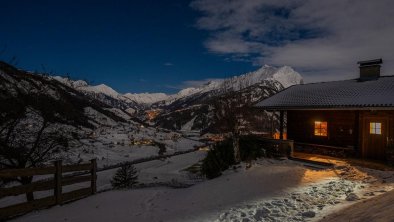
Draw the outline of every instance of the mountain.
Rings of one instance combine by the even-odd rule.
[[[170,97],[167,94],[163,93],[141,93],[137,94],[127,93],[123,95],[123,96],[131,100],[141,104],[151,104],[160,101],[166,100]]]
[[[218,112],[217,108],[213,108],[216,100],[220,99],[225,100],[237,94],[242,94],[242,96],[238,96],[240,106],[246,106],[270,96],[283,89],[296,84],[301,84],[303,80],[301,75],[288,66],[276,67],[265,65],[255,71],[235,76],[229,78],[210,81],[198,87],[191,87],[180,90],[178,93],[170,95],[163,93],[129,93],[123,94],[119,93],[110,87],[104,84],[96,85],[89,85],[86,81],[80,80],[75,81],[67,78],[56,76],[52,78],[82,93],[107,105],[124,111],[138,118],[142,121],[147,121],[152,125],[166,128],[172,130],[198,130],[200,131],[211,130],[215,124],[215,112]]]
[[[53,76],[52,78],[94,99],[96,99],[110,106],[120,109],[124,110],[130,114],[134,114],[139,110],[144,109],[145,105],[141,103],[127,97],[119,93],[110,87],[104,84],[96,85],[93,86],[88,84],[85,80],[73,80],[67,77]]]
[[[250,106],[254,103],[270,96],[292,85],[303,83],[302,76],[290,67],[286,66],[278,68],[266,65],[255,71],[226,79],[211,81],[199,87],[187,88],[174,95],[169,96],[166,100],[154,103],[149,107],[160,111],[152,121],[154,125],[174,130],[196,130],[204,132],[211,132],[218,131],[217,113],[223,112],[222,108],[218,107],[218,101],[227,101],[230,103],[234,102],[238,106]],[[247,122],[254,122],[254,125],[264,125],[268,117],[265,113],[252,110],[248,110],[249,116]]]
[[[96,86],[90,86],[84,81],[75,81],[61,77],[54,77],[40,73],[33,73],[18,69],[6,63],[0,61],[0,169],[6,166],[12,166],[24,162],[27,154],[30,162],[31,157],[37,157],[40,164],[49,164],[52,160],[61,158],[66,164],[84,162],[96,158],[99,166],[101,167],[126,161],[166,154],[189,149],[202,144],[197,141],[181,138],[180,134],[167,130],[150,127],[145,123],[134,117],[130,114],[131,105],[136,104],[135,102],[116,94],[108,87],[102,85]],[[47,159],[42,158],[51,150],[51,155]],[[124,105],[128,109],[117,108]],[[178,139],[182,146],[177,145]],[[131,101],[125,103],[122,99]]]
[[[225,79],[210,81],[198,87],[194,87],[186,88],[181,90],[177,93],[172,95],[168,95],[161,93],[157,93],[151,94],[147,93],[139,94],[131,94],[134,96],[129,98],[137,102],[139,97],[145,98],[146,103],[155,104],[162,104],[169,105],[177,100],[185,98],[190,96],[204,93],[212,91],[225,91],[232,90],[236,91],[250,86],[261,82],[265,80],[270,80],[279,82],[284,88],[286,88],[292,85],[299,84],[303,82],[302,76],[298,73],[288,66],[285,66],[278,68],[267,65],[265,65],[258,70],[230,78]]]
[[[167,95],[162,93],[150,94],[121,94],[104,84],[93,86],[82,80],[72,80],[68,78],[24,71],[16,68],[4,62],[0,62],[0,126],[11,126],[16,118],[19,122],[17,130],[39,132],[40,124],[50,123],[51,127],[46,131],[47,136],[57,131],[72,138],[69,152],[62,153],[70,162],[86,160],[90,158],[99,158],[102,164],[109,164],[106,158],[111,155],[115,162],[130,159],[124,152],[134,152],[140,145],[128,143],[134,139],[149,140],[159,143],[166,143],[168,147],[168,152],[174,152],[179,149],[186,149],[182,139],[177,146],[174,141],[175,130],[188,131],[197,131],[203,133],[226,133],[226,121],[231,121],[225,116],[237,109],[242,111],[235,119],[241,119],[241,127],[250,131],[267,132],[275,128],[276,116],[250,107],[255,103],[276,93],[291,85],[302,83],[302,77],[290,67],[277,67],[265,66],[253,72],[226,79],[211,81],[198,87],[186,88],[173,95]],[[160,149],[154,145],[148,155],[152,155]],[[2,130],[0,136],[6,136]]]
[[[76,127],[82,127],[93,128],[97,125],[104,124],[103,117],[112,124],[118,122],[124,122],[127,120],[109,110],[114,108],[98,100],[92,99],[71,87],[83,87],[87,85],[84,81],[76,81],[71,83],[63,83],[55,80],[49,76],[27,72],[16,68],[6,63],[0,62],[0,98],[1,110],[2,115],[9,116],[20,114],[22,115],[27,110],[34,110],[43,117],[46,117],[55,123],[68,125]],[[97,115],[90,115],[93,111]]]
[[[88,85],[87,81],[81,80],[77,80],[75,81],[70,79],[66,77],[55,76],[52,78],[64,84],[77,90],[92,93],[101,93],[114,98],[116,99],[122,96],[120,94],[110,87],[104,84],[102,84],[94,86]]]
[[[289,66],[285,66],[278,68],[267,65],[266,65],[255,71],[225,79],[210,81],[198,87],[191,87],[180,90],[178,93],[170,95],[163,93],[131,93],[121,94],[105,84],[95,85],[88,85],[87,81],[79,80],[74,81],[68,78],[58,76],[52,77],[55,79],[81,92],[92,95],[104,95],[113,99],[117,100],[121,103],[125,103],[121,108],[126,108],[126,107],[139,109],[140,108],[145,108],[151,106],[157,106],[158,104],[165,105],[169,105],[181,99],[194,95],[196,95],[212,91],[224,91],[233,90],[237,91],[263,81],[266,80],[278,81],[282,86],[286,88],[292,85],[302,83],[302,78],[300,74],[296,72]],[[109,102],[104,100],[105,103]]]

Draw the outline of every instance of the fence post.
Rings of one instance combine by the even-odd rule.
[[[55,167],[56,171],[54,176],[55,181],[54,194],[56,200],[56,204],[61,204],[62,202],[62,160],[58,160],[54,162]]]
[[[96,182],[97,178],[96,171],[97,173],[97,164],[96,159],[93,159],[89,162],[91,162],[91,194],[95,194],[97,190]]]
[[[294,151],[294,141],[293,140],[289,140],[290,152],[290,157],[293,157]]]

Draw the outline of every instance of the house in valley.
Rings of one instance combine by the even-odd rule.
[[[357,79],[297,85],[290,87],[256,104],[257,108],[280,113],[280,138],[283,139],[284,129],[286,129],[287,139],[294,141],[294,150],[325,154],[342,155],[352,155],[364,158],[385,160],[393,158],[394,148],[394,76],[380,76],[381,59],[358,62],[360,70],[360,75]]]

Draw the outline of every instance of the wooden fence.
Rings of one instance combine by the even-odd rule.
[[[0,188],[0,199],[9,196],[14,196],[40,191],[53,190],[53,195],[38,199],[0,208],[0,221],[4,220],[11,217],[26,213],[31,211],[48,207],[55,205],[60,204],[79,199],[96,193],[97,165],[96,161],[94,158],[90,163],[75,165],[62,165],[62,161],[55,161],[53,166],[38,168],[12,169],[0,170],[0,179],[28,177],[32,177],[38,175],[48,175],[53,174],[53,179],[37,181],[29,184],[4,188]],[[75,190],[65,193],[62,192],[62,187],[78,183],[89,182],[90,180],[90,187]],[[86,175],[62,175],[65,173],[75,172],[78,171],[90,171],[90,174]]]
[[[270,139],[272,138],[261,138],[259,141],[261,145],[265,150],[267,153],[267,155],[272,155],[278,157],[290,157],[293,155],[294,147],[294,141],[292,140]]]
[[[304,143],[296,142],[295,145],[295,151],[302,152],[317,154],[325,155],[329,156],[345,158],[348,157],[352,157],[356,156],[356,153],[354,148],[344,147],[333,146],[316,144]]]

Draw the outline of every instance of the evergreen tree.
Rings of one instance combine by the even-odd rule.
[[[136,183],[137,185],[137,179],[138,177],[136,168],[132,165],[130,164],[128,164],[121,167],[121,168],[117,170],[111,181],[112,186],[117,189],[132,188]]]

